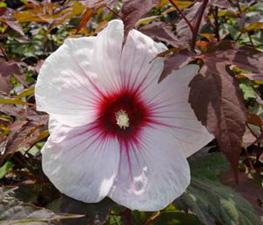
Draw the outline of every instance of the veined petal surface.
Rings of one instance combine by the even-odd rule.
[[[176,141],[179,149],[184,153],[186,157],[190,156],[214,139],[214,136],[210,134],[197,118],[192,109],[188,100],[190,89],[189,84],[192,79],[198,72],[199,67],[196,65],[190,64],[178,70],[174,71],[154,88],[150,88],[146,89],[143,95],[146,100],[145,101],[152,107],[153,115],[153,119],[161,125],[165,126],[173,136],[175,143]]]
[[[176,71],[174,71],[162,81],[158,83],[161,74],[163,70],[163,59],[156,56],[160,53],[168,49],[161,43],[156,43],[149,37],[136,30],[133,30],[129,32],[122,54],[121,67],[122,82],[125,87],[138,90],[142,98],[153,113],[152,119],[160,125],[166,126],[169,129],[178,145],[184,153],[187,158],[199,150],[214,138],[201,123],[196,117],[188,101],[190,89],[188,86],[193,77],[198,73],[199,67],[196,65],[188,65]]]
[[[52,130],[51,134],[48,140],[42,150],[42,165],[44,172],[59,191],[75,199],[85,202],[97,202],[103,199],[108,193],[117,174],[119,162],[119,149],[117,141],[104,138],[102,136],[92,125],[72,128],[61,124],[53,119],[51,122]]]
[[[120,85],[120,78],[118,62],[120,58],[123,36],[123,23],[118,20],[112,20],[104,30],[99,33],[97,37],[87,37],[74,39],[70,38],[66,40],[64,44],[48,57],[41,68],[35,90],[35,94],[37,105],[37,109],[52,114],[55,119],[67,125],[76,126],[87,124],[95,120],[96,106],[97,102],[102,98],[103,94],[117,88],[115,87]]]
[[[160,53],[168,49],[166,47],[164,44],[155,42],[149,37],[136,30],[131,30],[128,35],[122,52],[121,59],[121,75],[122,83],[123,87],[130,89],[137,89],[141,91],[145,88],[150,85],[156,85],[160,75],[162,73],[163,69],[164,60],[156,56]]]
[[[145,128],[138,139],[138,143],[131,143],[127,145],[120,143],[120,163],[118,173],[110,193],[108,196],[118,203],[132,209],[147,211],[154,211],[162,209],[183,193],[190,182],[190,170],[186,159],[184,155],[180,150],[167,130],[158,126],[154,126]]]

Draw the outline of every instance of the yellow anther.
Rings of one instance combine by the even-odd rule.
[[[120,128],[125,130],[125,129],[129,127],[129,119],[128,114],[123,110],[118,111],[115,115],[116,117],[116,123]]]

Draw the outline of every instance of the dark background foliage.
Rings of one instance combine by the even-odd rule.
[[[83,0],[79,1],[65,0],[50,1],[24,0],[0,0],[0,176],[0,225],[23,224],[88,224],[129,225],[133,224],[208,225],[254,225],[261,224],[259,216],[263,216],[262,208],[263,202],[262,180],[263,104],[262,98],[263,90],[263,3],[259,0],[122,0]],[[43,174],[41,167],[41,157],[40,150],[49,135],[47,127],[48,115],[35,111],[34,86],[39,70],[45,58],[58,48],[67,37],[76,37],[94,35],[104,28],[108,21],[114,18],[121,18],[124,22],[126,35],[130,29],[135,28],[168,46],[169,50],[157,56],[165,58],[165,67],[160,79],[164,79],[171,72],[191,63],[200,64],[199,74],[191,81],[189,101],[197,117],[215,137],[214,141],[189,159],[192,173],[192,183],[183,195],[164,210],[154,213],[131,211],[115,204],[108,198],[97,204],[85,204],[74,200],[60,194]]]

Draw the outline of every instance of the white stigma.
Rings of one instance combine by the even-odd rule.
[[[123,110],[118,111],[115,115],[116,119],[116,123],[120,128],[125,130],[125,129],[129,127],[129,119],[128,114]]]

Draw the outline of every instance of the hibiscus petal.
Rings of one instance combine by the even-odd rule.
[[[85,202],[97,202],[103,199],[108,193],[112,185],[118,169],[119,159],[119,151],[117,142],[113,139],[105,138],[91,125],[80,127],[71,128],[60,124],[53,119],[49,122],[52,129],[51,135],[42,150],[42,163],[43,171],[59,191],[75,199]]]
[[[195,115],[188,101],[190,89],[188,85],[192,79],[198,72],[199,67],[196,65],[187,65],[181,69],[174,71],[158,85],[154,85],[154,87],[150,87],[144,91],[143,96],[148,105],[151,105],[154,120],[168,128],[173,135],[175,140],[180,148],[184,153],[186,157],[190,156],[202,148],[214,138],[200,122]]]
[[[119,79],[119,67],[117,62],[120,60],[121,49],[123,37],[123,23],[118,20],[110,21],[106,28],[95,37],[87,37],[75,39],[67,39],[61,47],[47,58],[40,71],[35,90],[36,95],[37,109],[41,111],[45,111],[53,115],[53,117],[59,121],[71,126],[79,126],[94,121],[95,111],[97,102],[103,95],[107,91],[116,87]]]
[[[97,40],[95,44],[94,49],[96,50],[96,54],[93,55],[94,59],[94,63],[96,66],[96,73],[100,75],[103,80],[103,86],[105,90],[109,93],[117,89],[121,88],[120,73],[120,61],[122,49],[123,40],[124,36],[124,26],[122,20],[112,20],[104,30],[97,35]]]
[[[133,89],[139,88],[140,86],[141,89],[151,84],[154,79],[157,82],[161,73],[163,69],[163,59],[159,58],[156,58],[157,54],[166,50],[167,50],[166,46],[161,43],[154,42],[151,38],[145,35],[140,32],[135,30],[131,30],[128,35],[126,40],[121,57],[121,68],[122,82],[123,86]]]
[[[138,143],[130,143],[119,147],[121,148],[120,165],[118,174],[110,192],[108,196],[118,203],[134,210],[151,211],[159,210],[165,207],[184,192],[190,181],[190,170],[186,158],[173,141],[172,137],[165,128],[158,126],[145,128],[138,139]]]
[[[161,73],[163,69],[163,59],[159,57],[156,58],[157,54],[166,50],[167,49],[163,44],[154,42],[151,38],[133,29],[129,34],[122,53],[121,60],[121,67],[122,83],[126,86],[132,89],[138,89],[144,99],[152,109],[154,113],[154,120],[170,126],[170,129],[178,144],[187,157],[193,154],[213,139],[212,135],[208,133],[207,129],[198,121],[188,101],[189,93],[188,85],[192,78],[197,74],[198,66],[194,65],[190,65],[174,72],[159,84],[157,84]]]

